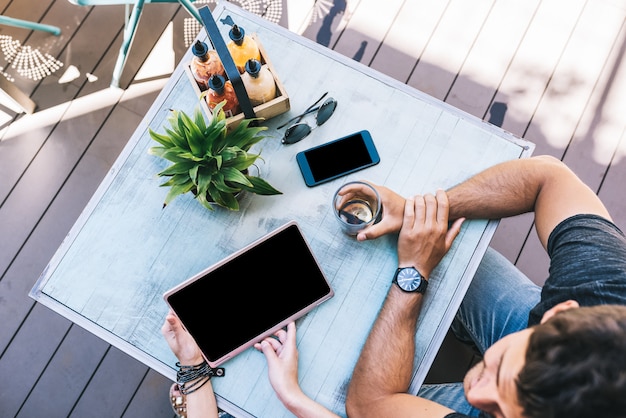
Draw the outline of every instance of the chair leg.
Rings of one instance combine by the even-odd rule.
[[[124,33],[124,38],[113,73],[112,80],[110,85],[115,88],[119,88],[119,83],[127,57],[129,49],[130,49],[143,8],[144,4],[146,0],[137,0],[135,4],[128,20],[126,23]],[[194,17],[202,24],[202,20],[197,9],[190,0],[178,0],[181,5]]]
[[[118,88],[122,72],[127,58],[128,52],[131,46],[141,15],[145,1],[146,0],[137,0],[135,4],[128,20],[126,23],[124,31],[124,36],[116,64],[114,69],[111,83],[111,87]]]
[[[53,34],[57,36],[61,34],[61,29],[55,26],[38,23],[19,19],[12,18],[5,16],[0,16],[0,24],[33,30],[38,30],[48,32]]]

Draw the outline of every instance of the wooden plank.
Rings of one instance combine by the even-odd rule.
[[[441,100],[444,100],[473,45],[484,23],[485,19],[493,5],[493,0],[483,0],[468,2],[461,0],[452,0],[441,19],[421,57],[419,62],[408,80],[407,84]]]
[[[569,39],[564,47],[557,65],[554,70],[524,136],[536,144],[536,152],[542,154],[551,154],[560,158],[570,143],[598,79],[607,63],[607,59],[624,23],[625,14],[618,14],[614,7],[607,7],[601,2],[597,4],[587,4],[583,10]],[[596,31],[598,21],[603,21],[603,31]]]
[[[370,67],[390,76],[404,83],[408,82],[411,73],[420,59],[432,35],[448,5],[450,1],[442,1],[432,2],[428,0],[405,1],[389,29],[374,58],[371,62]]]
[[[603,184],[598,194],[601,199],[604,203],[612,216],[616,221],[618,225],[622,230],[626,230],[626,206],[624,203],[624,180],[626,176],[626,130],[625,128],[620,139],[620,144],[612,162]]]
[[[482,119],[486,119],[493,98],[507,72],[511,61],[523,38],[529,24],[540,2],[539,0],[520,2],[514,0],[496,1],[460,70],[456,79],[445,99],[446,102],[473,115]]]
[[[333,50],[364,64],[369,65],[375,56],[377,51],[389,28],[394,21],[399,11],[402,6],[403,0],[387,0],[384,7],[380,7],[380,2],[375,0],[361,0],[358,5],[354,10],[347,25],[343,28],[341,36],[333,47]]]
[[[593,190],[598,191],[610,167],[619,151],[620,140],[624,127],[624,115],[626,111],[626,97],[623,93],[626,89],[626,66],[623,61],[626,53],[626,9],[615,8],[604,12],[621,17],[622,22],[621,31],[614,36],[612,45],[610,38],[602,38],[595,34],[593,43],[594,48],[604,51],[608,46],[612,46],[611,52],[607,54],[602,73],[598,76],[591,95],[579,120],[571,142],[568,147],[563,159]],[[593,73],[586,73],[582,76],[587,80],[593,80]],[[601,14],[602,21],[613,22],[613,20]],[[610,32],[617,27],[608,26],[605,31]]]
[[[50,315],[50,311],[46,308],[36,304],[31,315],[32,319],[15,336],[10,346],[2,352],[0,364],[0,372],[2,376],[10,376],[11,378],[0,379],[0,402],[3,416],[12,417],[16,416],[22,405],[41,374],[58,345],[63,340],[64,335],[70,324],[66,319],[56,315]],[[3,315],[3,320],[11,319]],[[24,371],[22,374],[16,371]]]
[[[80,418],[93,415],[93,411],[106,411],[106,416],[118,417],[122,416],[134,393],[134,389],[138,387],[148,371],[148,368],[126,354],[115,348],[111,347],[96,371],[69,417]],[[161,395],[167,400],[167,391]],[[108,388],[103,392],[101,388]]]
[[[579,17],[586,2],[582,0],[559,0],[541,3],[531,22],[522,42],[510,64],[509,69],[494,99],[496,101],[508,104],[508,117],[504,120],[503,128],[519,136],[525,136],[529,124],[553,74],[565,47],[578,21]]]
[[[172,411],[168,394],[172,381],[166,378],[162,375],[152,370],[149,370],[133,397],[131,402],[127,407],[121,418],[154,417],[171,417]]]
[[[614,121],[610,120],[611,111],[602,121],[608,129],[611,124],[617,125],[608,138],[596,137],[592,140],[581,141],[573,136],[577,128],[582,128],[580,122],[591,99],[597,82],[606,66],[610,74],[613,60],[608,60],[613,44],[623,27],[626,15],[614,7],[601,2],[597,4],[587,4],[568,43],[527,131],[526,138],[537,144],[536,152],[540,154],[551,154],[571,165],[574,170],[584,160],[587,184],[594,190],[598,190],[601,181],[610,161],[609,156],[613,154],[624,126],[623,112]],[[534,230],[521,252],[517,266],[540,285],[548,276],[549,260]],[[613,148],[605,151],[604,161],[597,159],[589,160],[596,141],[602,141],[602,147]],[[603,31],[595,30],[599,21],[603,22]],[[592,106],[591,112],[599,111]]]
[[[69,415],[87,383],[91,380],[93,371],[97,368],[109,345],[78,326],[73,326],[68,322],[69,331],[57,349],[45,354],[51,358],[20,410],[18,417],[57,416],[62,417]],[[48,312],[46,320],[42,321],[38,317],[38,322],[46,323],[53,319],[54,313]],[[111,412],[110,408],[101,410]],[[51,337],[46,333],[46,338]]]
[[[531,22],[522,42],[515,55],[493,101],[507,104],[508,108],[502,127],[518,136],[524,136],[544,93],[561,55],[575,27],[585,2],[580,0],[572,1],[561,0],[541,3]],[[501,221],[491,245],[510,260],[515,263],[532,226],[532,216],[525,215],[519,217],[506,219]]]
[[[0,0],[0,8],[1,12],[0,13],[5,14],[5,10],[11,2],[13,0]]]
[[[164,75],[145,80],[140,80],[135,77],[134,81],[125,91],[118,105],[119,107],[129,110],[142,118],[160,93],[165,84],[166,84],[170,74],[166,73]],[[173,62],[174,66],[178,64],[188,49],[183,43],[180,35],[184,32],[184,20],[190,18],[189,14],[184,8],[180,7],[177,11],[171,22],[171,29],[168,25],[167,30],[173,31],[173,43],[167,47],[171,47],[174,53],[174,58]],[[156,50],[149,53],[158,55],[161,52]],[[128,138],[132,135],[133,130],[128,131]],[[148,66],[148,63],[143,64]]]
[[[354,12],[359,6],[361,0],[354,1],[346,2],[342,1],[334,2],[330,8],[323,2],[316,1],[311,3],[311,10],[310,14],[303,24],[308,24],[304,30],[300,30],[295,32],[321,45],[328,47],[332,49],[342,35],[343,30],[350,20]]]
[[[64,201],[65,206],[51,206],[48,217],[43,219],[36,227],[11,264],[10,268],[4,273],[0,282],[0,293],[4,302],[0,306],[0,314],[5,320],[0,328],[0,354],[14,343],[13,336],[20,328],[25,318],[29,315],[33,302],[27,296],[34,283],[35,279],[45,267],[50,258],[61,243],[85,202],[80,207],[80,201]],[[2,356],[0,363],[6,361]],[[82,199],[87,199],[89,195],[85,195]],[[80,188],[74,191],[80,192]],[[77,203],[74,207],[72,203]],[[11,219],[18,222],[15,218]]]

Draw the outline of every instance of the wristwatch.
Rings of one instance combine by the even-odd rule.
[[[428,284],[428,280],[421,275],[414,267],[405,267],[403,268],[398,268],[395,274],[393,279],[393,283],[397,284],[399,288],[405,292],[415,292],[423,294],[426,290]]]

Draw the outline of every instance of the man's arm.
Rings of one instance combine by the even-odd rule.
[[[450,203],[450,218],[454,219],[458,217],[488,219],[498,219],[534,211],[536,230],[545,249],[550,233],[559,223],[569,217],[581,213],[598,215],[610,220],[610,215],[596,194],[587,186],[561,161],[549,156],[539,156],[534,158],[515,160],[502,163],[488,169],[449,190],[448,195]]]
[[[550,156],[539,156],[530,158],[508,161],[489,168],[447,191],[450,204],[450,220],[462,217],[473,219],[498,219],[534,211],[537,233],[544,247],[551,232],[560,222],[571,216],[578,214],[595,214],[611,220],[610,215],[595,193],[578,178],[564,163]],[[402,214],[404,199],[396,193],[382,186],[376,186],[383,200],[383,220],[359,233],[358,237],[360,241],[377,238],[387,233],[399,231],[402,224]]]
[[[348,415],[353,417],[408,416],[443,417],[452,411],[443,406],[428,400],[407,394],[410,382],[414,357],[417,320],[421,309],[423,295],[419,293],[405,293],[396,286],[392,285],[364,346],[354,371],[348,391],[346,406]],[[449,249],[460,230],[462,219],[459,219],[448,231],[448,202],[445,191],[437,191],[437,197],[430,195],[407,199],[404,211],[403,224],[398,241],[398,257],[399,267],[414,267],[427,279],[433,270]]]

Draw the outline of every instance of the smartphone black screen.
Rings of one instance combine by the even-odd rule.
[[[367,131],[362,131],[301,152],[297,159],[299,164],[307,185],[312,186],[341,176],[378,163],[380,160],[370,135]]]

